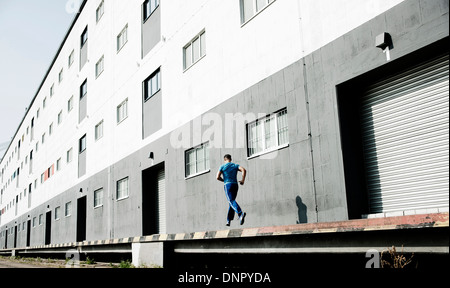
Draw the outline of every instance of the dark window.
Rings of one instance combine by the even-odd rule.
[[[143,3],[144,17],[144,22],[147,20],[156,9],[159,5],[160,0],[147,0]]]
[[[87,78],[80,87],[80,99],[82,99],[87,93]]]
[[[88,27],[86,27],[81,36],[81,49],[84,46],[88,39]]]
[[[86,135],[84,135],[79,141],[79,153],[81,153],[85,151],[86,149]]]
[[[156,94],[158,92],[161,90],[161,72],[159,68],[157,71],[156,71],[148,78],[144,81],[144,101],[146,101]]]

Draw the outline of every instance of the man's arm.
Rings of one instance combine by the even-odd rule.
[[[245,168],[241,167],[239,167],[239,171],[242,172],[242,180],[238,182],[242,185],[244,185],[246,177],[247,172]]]
[[[218,181],[223,182],[224,182],[224,178],[223,180],[222,175],[223,172],[222,171],[218,171],[217,176],[216,177]]]

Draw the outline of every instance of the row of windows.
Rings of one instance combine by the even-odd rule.
[[[282,110],[248,124],[247,125],[247,149],[249,158],[254,157],[285,147],[289,144],[288,113],[286,108]],[[185,177],[188,178],[210,171],[209,156],[209,143],[204,143],[185,152]]]
[[[127,177],[118,181],[117,180],[116,193],[116,199],[117,201],[125,199],[129,196],[129,178]],[[93,203],[93,207],[96,208],[103,206],[104,190],[105,189],[101,188],[94,191]],[[32,222],[32,226],[33,228],[39,225],[43,225],[43,214],[41,214],[37,217],[33,217]],[[64,207],[64,217],[70,217],[72,212],[72,202],[67,202]],[[55,221],[60,220],[61,216],[61,207],[59,206],[55,208],[54,219]],[[25,223],[24,221],[22,228],[25,231]],[[20,232],[20,225],[19,223],[18,228]]]

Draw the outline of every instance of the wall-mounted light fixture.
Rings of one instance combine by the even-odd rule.
[[[152,167],[154,163],[154,152],[150,152],[149,157],[150,160],[151,162]]]
[[[387,58],[387,61],[391,61],[390,50],[394,49],[393,48],[393,43],[392,38],[390,34],[386,32],[384,32],[376,37],[376,47],[377,47],[383,50],[383,53],[385,53]]]

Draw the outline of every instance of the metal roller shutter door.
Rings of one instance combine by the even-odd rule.
[[[162,169],[158,172],[157,180],[158,190],[158,220],[159,234],[165,234],[166,232],[166,211],[165,190],[165,171],[166,170]]]
[[[449,59],[448,55],[418,66],[406,72],[370,86],[363,97],[361,112],[361,118],[367,185],[369,196],[370,214],[378,213],[444,207],[449,207]]]

